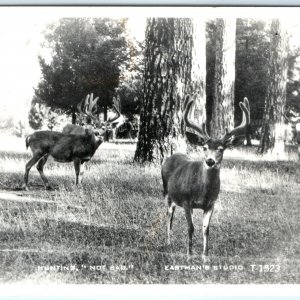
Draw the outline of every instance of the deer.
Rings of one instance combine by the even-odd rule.
[[[203,209],[203,222],[202,226],[203,242],[203,249],[202,258],[204,262],[209,261],[208,252],[208,245],[209,227],[215,204],[220,192],[220,169],[223,158],[224,150],[237,145],[244,141],[246,129],[250,122],[250,106],[247,98],[238,104],[243,114],[241,124],[230,131],[226,128],[223,137],[215,139],[210,137],[207,133],[205,123],[202,126],[194,122],[188,117],[194,101],[189,94],[185,100],[183,107],[183,123],[185,127],[184,133],[189,143],[203,148],[204,157],[193,160],[188,156],[180,153],[176,153],[166,159],[162,165],[161,171],[163,186],[163,193],[168,206],[167,213],[167,244],[170,245],[170,233],[172,229],[172,223],[176,206],[182,207],[185,212],[185,216],[188,226],[188,235],[187,254],[189,259],[192,254],[192,240],[194,231],[193,218],[193,209]],[[187,131],[187,127],[194,130],[197,134]]]
[[[75,185],[81,185],[84,171],[84,164],[92,158],[98,148],[103,142],[103,137],[106,133],[106,129],[101,122],[98,121],[94,113],[98,98],[93,99],[93,94],[86,96],[85,100],[80,102],[77,107],[81,118],[87,118],[86,127],[71,124],[64,127],[62,132],[52,131],[38,131],[26,137],[26,147],[31,149],[33,156],[27,163],[25,169],[23,189],[28,191],[28,178],[30,169],[37,163],[37,169],[47,190],[51,190],[52,188],[44,173],[43,169],[50,155],[55,161],[63,163],[68,162],[73,162],[75,171]],[[106,125],[112,121],[110,120],[106,122]],[[101,125],[100,130],[96,127]],[[95,121],[92,126],[91,121]],[[82,110],[82,104],[85,109]]]

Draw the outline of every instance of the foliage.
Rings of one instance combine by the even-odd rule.
[[[14,120],[12,116],[7,117],[5,116],[1,116],[0,119],[0,130],[7,130],[11,129],[14,125]]]
[[[74,111],[76,105],[88,93],[93,93],[99,97],[102,106],[109,106],[112,100],[112,96],[119,83],[120,75],[121,65],[126,63],[128,56],[126,49],[126,40],[124,35],[125,25],[125,20],[100,19],[68,18],[64,18],[59,21],[57,25],[50,26],[46,35],[47,44],[52,50],[52,60],[49,64],[42,57],[38,58],[42,72],[42,79],[35,91],[35,97],[39,98],[48,106],[52,108],[60,108],[67,112]]]
[[[26,127],[23,121],[20,120],[15,124],[14,129],[14,133],[16,137],[23,137],[25,136],[26,128]]]
[[[29,124],[32,129],[37,130],[41,129],[43,127],[47,127],[49,130],[53,130],[55,126],[60,125],[60,118],[62,114],[60,110],[47,107],[44,103],[40,101],[36,98],[35,97],[33,102],[32,100],[32,104],[29,113],[28,117],[29,121]]]
[[[33,101],[29,112],[28,118],[30,127],[35,130],[41,129],[43,125],[45,114],[45,109],[44,105],[41,104]]]
[[[142,44],[135,41],[130,41],[130,49],[131,53],[130,64],[128,67],[128,69],[123,71],[120,83],[116,91],[120,98],[121,104],[121,113],[129,117],[136,114],[140,113],[141,106],[141,102],[143,95],[143,85],[144,63],[144,48]]]
[[[235,94],[235,118],[238,123],[241,119],[240,112],[238,108],[239,103],[245,97],[249,98],[251,109],[251,119],[253,120],[262,119],[267,86],[268,61],[270,44],[269,37],[269,29],[265,22],[251,19],[238,19],[237,22],[236,58],[236,71]]]
[[[117,90],[118,95],[120,96],[121,104],[121,113],[127,116],[130,116],[134,114],[139,114],[141,105],[142,93],[142,80],[141,76],[138,78],[133,78],[132,80],[128,82],[124,82]]]
[[[254,19],[237,19],[237,25],[236,48],[236,70],[235,93],[235,123],[240,122],[241,114],[239,113],[238,104],[244,97],[248,97],[251,107],[251,116],[252,120],[262,120],[265,99],[266,95],[269,51],[270,51],[269,24],[263,21]],[[207,114],[208,120],[210,120],[213,95],[214,70],[215,58],[215,31],[216,29],[214,20],[210,20],[207,24],[207,86]],[[300,54],[299,48],[290,52],[288,58],[289,69],[288,72],[287,95],[287,103],[294,107],[300,106],[300,85],[299,80],[300,70],[297,64],[297,60]]]
[[[238,108],[238,104],[244,97],[248,97],[251,107],[251,118],[254,123],[260,124],[259,120],[262,120],[264,108],[264,103],[267,91],[268,63],[270,52],[270,27],[268,23],[260,20],[250,19],[237,19],[236,64],[235,102],[236,122],[239,122],[241,117]],[[289,50],[288,57],[288,70],[287,93],[287,105],[300,109],[300,85],[299,80],[300,70],[297,63],[300,53],[300,48]]]

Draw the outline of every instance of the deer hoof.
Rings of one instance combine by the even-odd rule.
[[[203,253],[202,258],[203,263],[209,263],[210,261],[210,259],[208,255],[204,255]]]

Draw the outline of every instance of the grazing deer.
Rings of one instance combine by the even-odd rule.
[[[37,167],[46,189],[52,189],[43,171],[44,166],[46,163],[49,156],[51,156],[58,162],[72,162],[73,160],[76,176],[75,185],[81,184],[85,162],[89,161],[103,141],[103,136],[105,133],[105,129],[101,128],[98,130],[89,125],[85,128],[77,125],[67,125],[63,130],[63,132],[47,131],[39,131],[29,135],[26,139],[26,147],[31,149],[33,156],[26,164],[23,189],[28,190],[28,177],[30,169],[37,163]],[[93,100],[93,94],[87,96],[84,102],[84,110],[81,109],[82,101],[78,107],[78,109],[81,117],[88,117],[88,124],[92,120],[96,122],[96,118],[93,112],[97,102],[98,98]],[[98,121],[95,125],[99,125]]]
[[[223,153],[225,149],[240,142],[244,139],[246,129],[250,122],[250,108],[247,98],[239,104],[243,114],[243,119],[240,125],[228,132],[227,128],[225,135],[220,139],[212,139],[206,132],[205,123],[202,127],[190,120],[188,116],[192,105],[194,101],[188,96],[185,101],[183,117],[186,126],[191,128],[197,132],[197,134],[185,131],[185,135],[191,144],[203,146],[204,156],[204,160],[192,160],[187,155],[181,154],[175,154],[166,159],[162,167],[162,175],[164,194],[166,198],[168,207],[168,214],[167,241],[170,245],[170,233],[172,226],[172,222],[176,205],[183,207],[188,225],[188,256],[192,254],[192,239],[194,228],[192,217],[193,209],[199,208],[204,211],[203,218],[203,258],[205,261],[208,257],[208,246],[209,224],[213,211],[215,202],[219,194],[220,188],[220,168],[223,157]]]

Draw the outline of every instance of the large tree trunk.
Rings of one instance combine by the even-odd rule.
[[[263,119],[262,132],[259,149],[259,153],[265,153],[271,151],[279,158],[280,155],[284,153],[284,137],[285,133],[284,118],[283,114],[286,103],[286,89],[288,65],[288,38],[287,33],[278,19],[273,19],[271,25],[270,55],[269,62],[267,93],[265,101],[265,105]]]
[[[215,71],[214,94],[211,125],[211,135],[216,138],[224,134],[227,127],[229,129],[234,127],[234,93],[235,71],[235,52],[236,20],[222,19],[218,19],[216,23],[216,52]]]
[[[199,94],[199,114],[205,115],[205,109],[200,109],[201,105],[200,96],[205,97],[204,81],[195,82],[191,87],[191,82],[198,80],[196,68],[199,64],[196,59],[192,59],[199,51],[193,45],[193,41],[200,47],[197,39],[193,39],[193,34],[196,34],[198,24],[193,32],[192,21],[189,19],[173,19],[153,18],[148,20],[146,34],[145,72],[144,77],[144,96],[142,105],[140,130],[137,147],[135,155],[135,161],[142,162],[160,162],[167,156],[181,148],[185,148],[185,143],[181,129],[181,120],[182,114],[181,109],[183,100],[187,94],[196,89]],[[195,65],[192,72],[192,66],[195,61]],[[205,72],[205,63],[204,68],[200,73]]]
[[[195,99],[196,103],[194,117],[196,122],[201,124],[206,122],[206,44],[205,27],[206,25],[204,19],[193,19],[192,54],[191,84],[192,93],[198,95]]]

